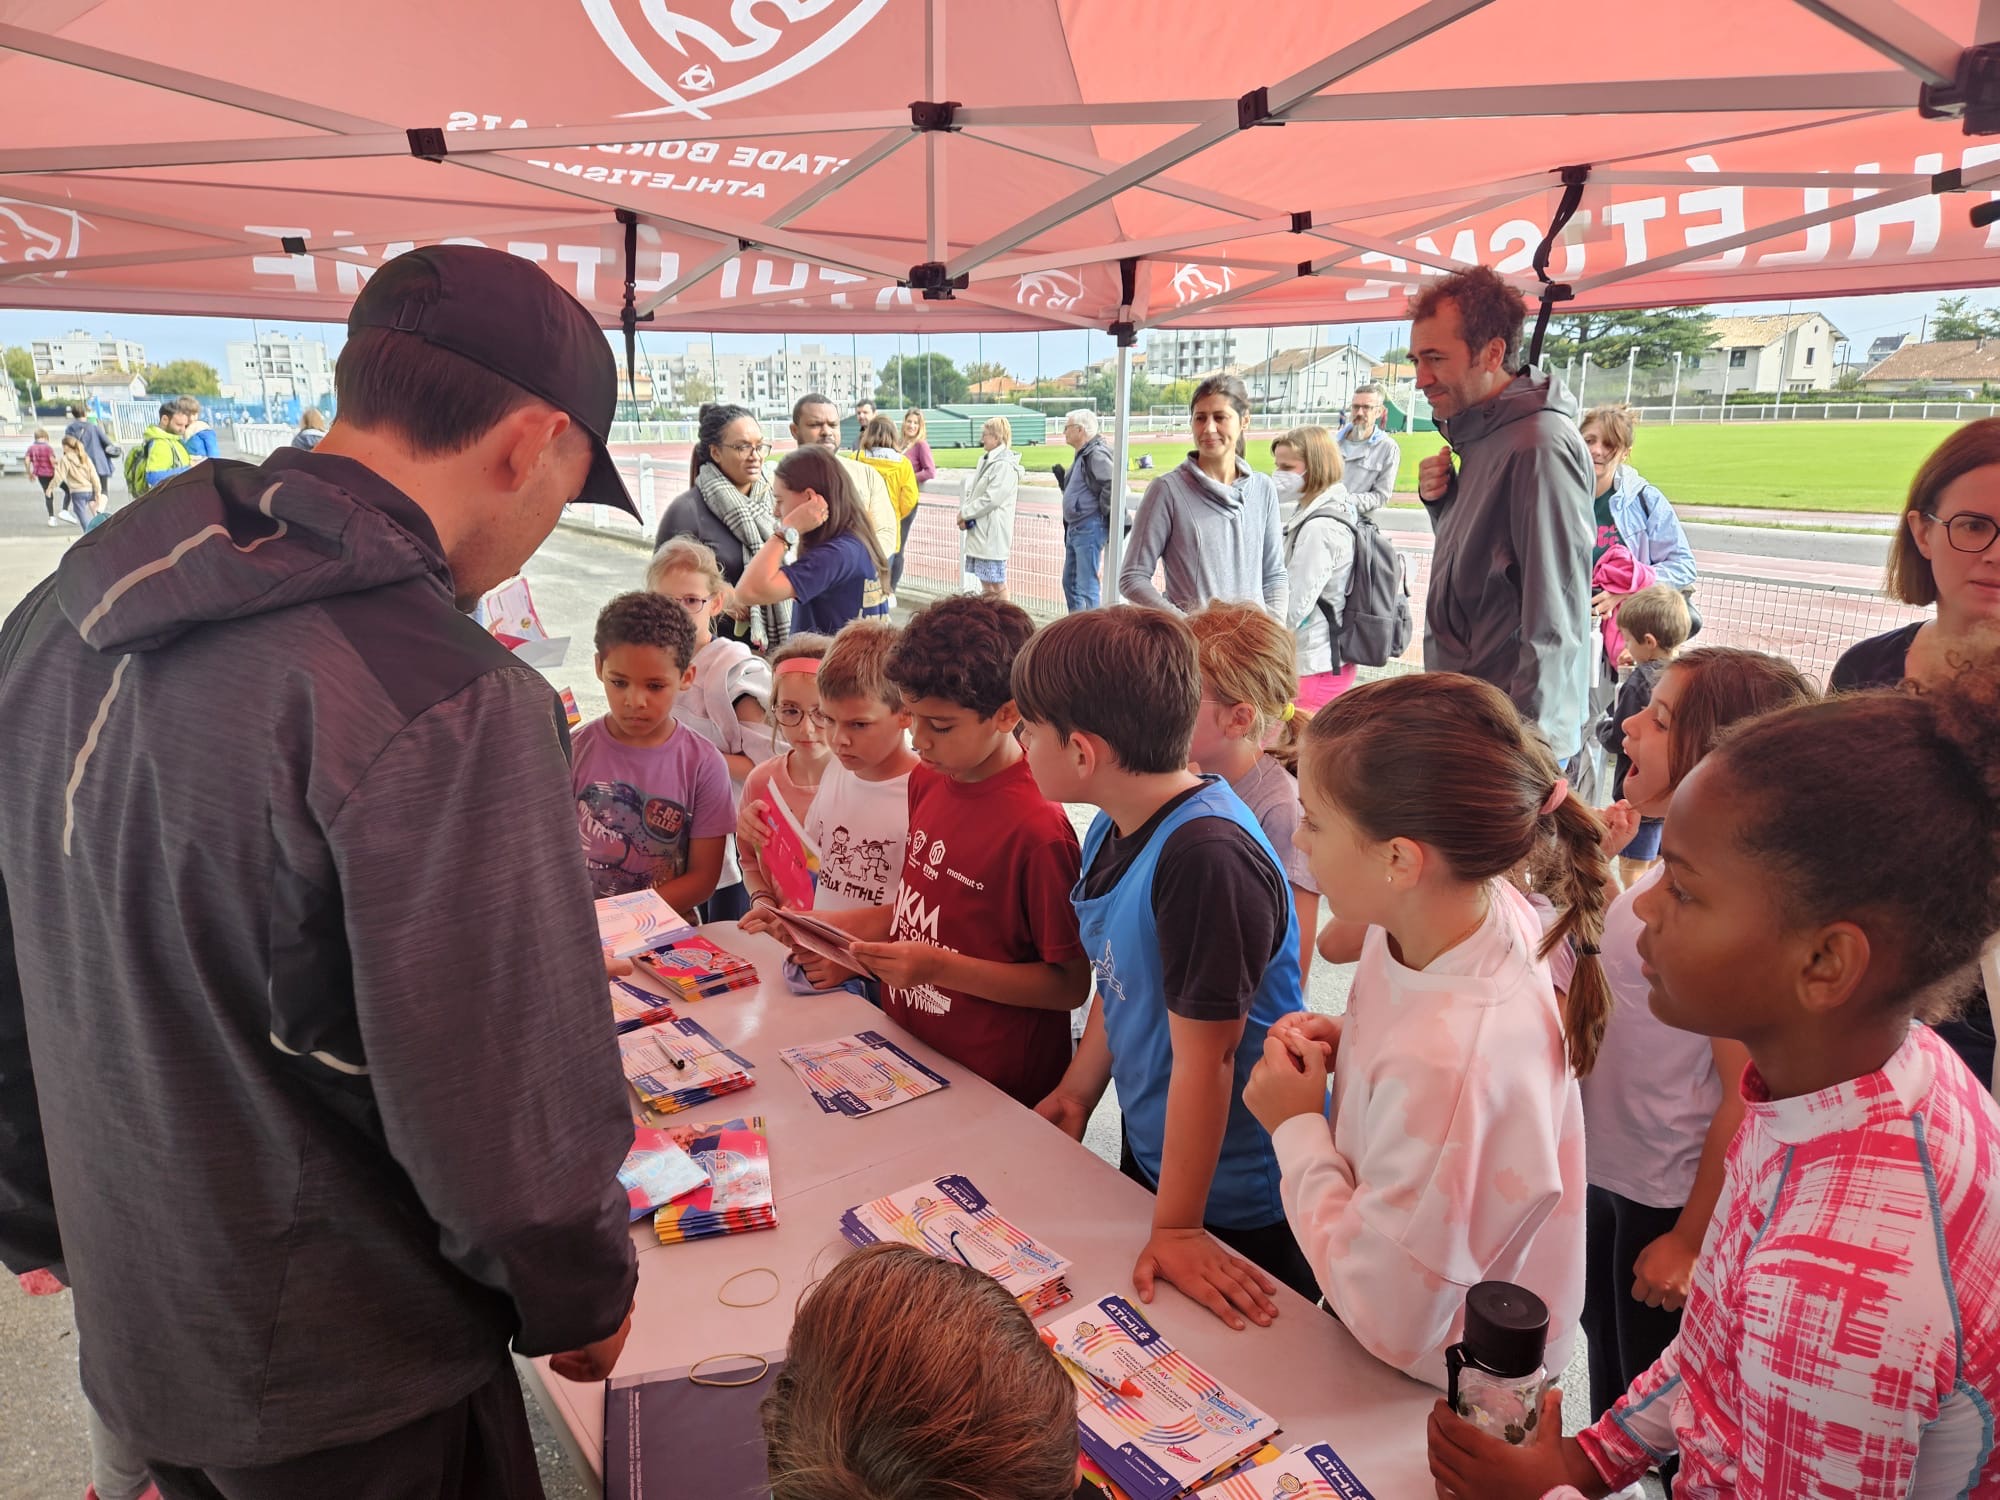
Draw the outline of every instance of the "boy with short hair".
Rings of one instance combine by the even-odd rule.
[[[1013,660],[1035,629],[1025,610],[991,596],[957,596],[932,604],[911,617],[886,664],[888,679],[900,690],[920,763],[909,777],[907,852],[892,903],[833,919],[861,939],[854,948],[884,984],[883,1010],[905,1029],[1032,1108],[1059,1084],[1071,1058],[1069,1013],[1089,997],[1090,974],[1070,897],[1080,869],[1079,845],[1066,813],[1039,792],[1013,732],[1018,722],[1010,682]]]
[[[1179,615],[1123,605],[1065,617],[1040,631],[1017,656],[1012,682],[1026,758],[1044,797],[1095,803],[1101,810],[1086,839],[1075,906],[1099,993],[1076,1057],[1037,1111],[1078,1139],[1108,1082],[1116,1078],[1125,1136],[1122,1170],[1157,1193],[1152,1233],[1135,1266],[1134,1284],[1148,1302],[1161,1275],[1234,1327],[1275,1317],[1269,1272],[1308,1297],[1318,1296],[1316,1278],[1287,1229],[1272,1144],[1242,1103],[1242,1090],[1272,1023],[1301,1004],[1296,918],[1282,862],[1251,813],[1224,781],[1185,769],[1202,690],[1194,637]]]
[[[806,834],[819,851],[821,865],[812,909],[820,913],[888,905],[895,891],[907,839],[909,777],[918,760],[906,744],[910,716],[886,668],[900,632],[884,619],[863,619],[852,622],[838,633],[817,671],[820,702],[817,717],[833,753],[805,821]],[[761,847],[771,814],[760,801],[745,805],[736,825],[739,843],[753,851]],[[807,979],[820,988],[840,984],[854,976],[815,955],[793,954]],[[742,925],[749,931],[783,934],[773,914],[778,903],[769,891],[760,891]]]
[[[674,601],[647,591],[616,596],[599,614],[595,634],[595,670],[608,698],[608,713],[577,731],[573,741],[572,772],[582,846],[596,897],[650,888],[679,912],[690,913],[713,894],[721,868],[724,842],[735,817],[728,769],[715,745],[677,724],[675,702],[692,685],[696,632],[686,612]]]
[[[1646,709],[1662,674],[1689,637],[1692,622],[1684,596],[1667,584],[1654,584],[1623,599],[1618,606],[1616,621],[1632,664],[1622,677],[1609,716],[1597,725],[1598,742],[1615,756],[1612,799],[1621,799],[1630,762],[1623,749],[1625,721]],[[1663,819],[1642,818],[1636,834],[1619,855],[1620,880],[1628,887],[1657,861]]]

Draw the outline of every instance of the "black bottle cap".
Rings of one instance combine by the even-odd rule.
[[[1492,1373],[1509,1379],[1530,1375],[1542,1364],[1547,1341],[1549,1314],[1546,1304],[1537,1295],[1515,1284],[1489,1280],[1472,1286],[1466,1297],[1462,1344],[1471,1362]]]

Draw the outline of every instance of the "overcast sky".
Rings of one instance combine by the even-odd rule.
[[[154,364],[188,357],[213,365],[227,378],[224,344],[251,337],[251,322],[238,319],[0,310],[0,345],[25,345],[35,339],[58,337],[79,329],[138,341]],[[1086,335],[1076,330],[1040,335],[1026,334],[946,334],[925,337],[925,346],[946,354],[961,365],[981,356],[1003,362],[1015,375],[1031,381],[1040,372],[1052,376],[1085,363]],[[1855,346],[1856,358],[1879,335],[1906,330],[1914,338],[1938,299],[1934,294],[1900,294],[1784,303],[1717,305],[1715,313],[1765,313],[1812,307],[1822,311]],[[878,369],[899,349],[896,336],[801,334],[793,342],[820,342],[872,356]],[[1333,337],[1351,338],[1371,354],[1407,341],[1405,324],[1331,325]],[[341,325],[259,321],[259,333],[287,332],[325,339],[331,359],[343,338]],[[641,331],[642,352],[657,356],[682,352],[688,340],[707,335]],[[778,335],[720,335],[717,351],[761,353],[778,349]],[[1109,336],[1093,333],[1086,341],[1090,359],[1115,352]],[[2000,306],[2000,289],[1976,289],[1967,293],[1975,307]],[[900,345],[908,355],[918,352],[917,335],[905,334]]]

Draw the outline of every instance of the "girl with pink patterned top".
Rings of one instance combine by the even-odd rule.
[[[1337,921],[1367,924],[1345,1017],[1299,1013],[1274,1024],[1243,1100],[1273,1136],[1287,1218],[1335,1314],[1370,1353],[1417,1379],[1445,1384],[1444,1348],[1459,1336],[1466,1290],[1489,1278],[1517,1282],[1551,1308],[1551,1368],[1567,1362],[1584,1282],[1584,1131],[1576,1076],[1590,1070],[1609,999],[1596,953],[1608,894],[1601,822],[1569,789],[1546,745],[1524,728],[1511,702],[1491,685],[1452,673],[1386,678],[1353,689],[1318,712],[1308,729],[1300,779],[1304,813],[1297,837]],[[1551,894],[1561,914],[1546,934],[1537,912],[1506,877],[1548,838],[1560,847]],[[1545,955],[1574,936],[1582,954],[1560,1005]],[[1331,1075],[1331,1126],[1324,1112]]]
[[[1752,1059],[1740,1085],[1745,1117],[1727,1154],[1722,1199],[1702,1245],[1678,1336],[1609,1413],[1573,1438],[1560,1437],[1560,1401],[1550,1400],[1536,1435],[1520,1448],[1493,1441],[1439,1405],[1429,1421],[1430,1464],[1439,1496],[1505,1500],[1605,1495],[1678,1454],[1680,1500],[1928,1500],[2000,1498],[1993,1413],[2000,1400],[2000,1116],[1991,1094],[1929,1026],[2000,924],[2000,664],[1991,658],[1922,695],[1861,692],[1780,710],[1741,724],[1677,785],[1665,826],[1662,877],[1635,898],[1651,1013],[1681,1031],[1740,1040]]]

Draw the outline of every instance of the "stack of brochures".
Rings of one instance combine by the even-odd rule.
[[[601,945],[608,957],[625,958],[694,937],[695,927],[650,889],[597,899],[595,906]]]
[[[646,1026],[676,1019],[676,1013],[667,997],[622,979],[612,979],[610,983],[612,1009],[615,1030],[624,1033]]]
[[[1199,1500],[1374,1500],[1373,1496],[1330,1445],[1323,1443],[1295,1448],[1199,1491]]]
[[[660,1207],[653,1222],[662,1245],[776,1227],[777,1217],[764,1121],[761,1117],[747,1117],[712,1125],[699,1125],[686,1132],[686,1149],[696,1164],[709,1174],[709,1185]]]
[[[705,937],[697,935],[676,941],[670,946],[639,954],[634,961],[654,979],[671,988],[679,998],[690,1001],[752,987],[759,983],[755,964],[716,945]]]
[[[857,1117],[877,1112],[950,1086],[948,1081],[879,1033],[870,1031],[825,1042],[781,1049],[780,1057],[793,1069],[823,1112]]]
[[[848,1210],[840,1221],[841,1234],[852,1243],[863,1246],[878,1242],[900,1242],[914,1246],[938,1258],[958,1261],[995,1277],[1033,1318],[1072,1299],[1065,1277],[1072,1262],[1001,1217],[967,1177],[952,1175],[939,1177]]]
[[[636,1128],[634,1143],[618,1173],[620,1184],[626,1188],[631,1208],[630,1218],[636,1221],[672,1200],[686,1196],[709,1183],[708,1173],[694,1161],[681,1141],[675,1139],[675,1132],[641,1126]]]
[[[667,1115],[700,1106],[716,1098],[751,1086],[754,1081],[754,1065],[725,1047],[695,1021],[678,1015],[618,1035],[623,1073],[644,1106]]]
[[[1042,1332],[1077,1386],[1080,1435],[1084,1453],[1122,1492],[1148,1500],[1174,1500],[1231,1471],[1263,1447],[1279,1431],[1276,1421],[1188,1360],[1124,1298],[1110,1295],[1047,1326]]]

